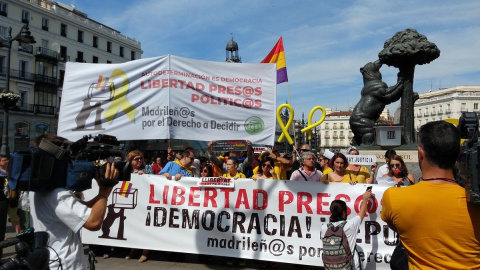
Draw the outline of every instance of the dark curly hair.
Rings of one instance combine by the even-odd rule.
[[[331,214],[330,219],[329,217],[330,222],[335,222],[345,220],[344,216],[343,218],[343,213],[347,213],[347,207],[345,201],[341,200],[333,200],[330,206],[330,210]]]

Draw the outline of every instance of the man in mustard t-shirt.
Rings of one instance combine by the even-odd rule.
[[[455,126],[443,121],[428,122],[421,127],[419,132],[418,153],[419,164],[422,171],[422,177],[418,184],[402,188],[394,187],[387,189],[383,196],[381,217],[389,226],[393,230],[397,231],[408,255],[409,270],[422,269],[480,269],[480,205],[467,202],[465,190],[456,183],[453,172],[457,156],[460,152],[460,134]]]

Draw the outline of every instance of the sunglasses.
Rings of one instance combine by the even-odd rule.
[[[309,149],[300,149],[300,151],[309,151]]]
[[[142,158],[135,158],[132,160],[136,161],[140,161],[144,159]]]
[[[390,164],[391,169],[392,168],[396,168],[394,167],[400,168],[401,164],[399,163],[397,164]]]
[[[208,173],[210,171],[206,170],[201,171],[204,173]]]
[[[273,167],[272,166],[268,164],[263,164],[263,167],[265,167],[269,169]]]

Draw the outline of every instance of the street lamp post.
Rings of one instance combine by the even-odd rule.
[[[28,23],[27,23],[22,26],[19,33],[12,38],[12,27],[9,27],[8,32],[8,37],[4,37],[0,36],[0,47],[4,47],[8,48],[8,51],[6,61],[6,83],[4,93],[9,93],[10,89],[10,65],[11,49],[13,41],[17,41],[23,44],[30,44],[37,43],[29,30]],[[3,102],[4,114],[3,121],[2,144],[0,150],[0,154],[10,156],[10,152],[8,142],[8,128],[9,106],[15,105],[5,100]]]

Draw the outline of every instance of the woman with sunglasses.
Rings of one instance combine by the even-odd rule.
[[[405,184],[405,180],[407,180],[409,185],[413,185],[415,182],[414,176],[410,173],[409,173],[407,168],[401,156],[397,155],[391,157],[388,163],[389,169],[389,173],[382,176],[387,177],[392,177],[396,186],[400,186]]]
[[[142,152],[138,150],[134,150],[130,152],[129,152],[125,160],[131,164],[131,173],[136,173],[140,175],[145,173],[144,168],[145,170],[145,163],[144,156]]]
[[[257,172],[251,177],[254,179],[273,179],[277,180],[278,178],[275,172],[274,167],[274,160],[270,157],[268,156],[264,156],[260,161]]]
[[[214,175],[212,165],[208,164],[206,164],[202,166],[200,172],[200,177],[214,177]]]
[[[131,173],[135,173],[141,175],[145,173],[145,163],[144,156],[142,152],[138,150],[134,150],[130,152],[129,152],[125,160],[131,164]],[[138,261],[141,263],[146,262],[148,259],[149,250],[145,249],[143,251],[142,249],[142,254]],[[124,259],[129,260],[134,257],[136,251],[135,249],[131,249],[129,254]]]

